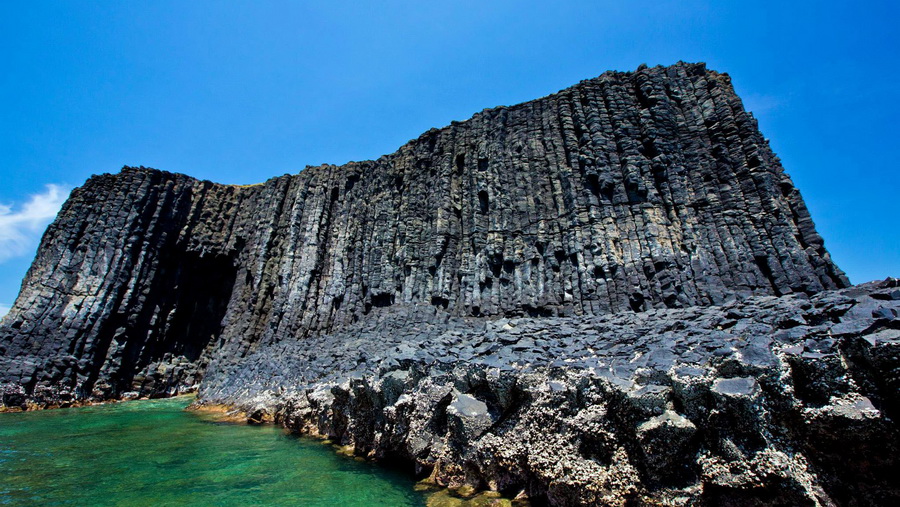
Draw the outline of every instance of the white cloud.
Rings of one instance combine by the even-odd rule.
[[[12,306],[2,303],[0,303],[0,320],[10,311],[11,307]]]
[[[32,251],[48,223],[53,220],[67,197],[69,189],[62,185],[48,184],[44,193],[30,195],[27,202],[15,209],[13,205],[5,204],[0,204],[0,263],[12,258],[24,255]]]

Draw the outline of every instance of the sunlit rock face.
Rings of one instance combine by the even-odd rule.
[[[859,427],[894,429],[885,386],[895,386],[893,344],[897,311],[891,282],[873,289],[886,303],[857,315],[860,301],[809,313],[850,288],[846,277],[832,262],[802,200],[727,78],[696,63],[625,72],[609,72],[533,102],[488,110],[423,135],[378,160],[312,167],[256,185],[227,186],[146,168],[124,168],[119,174],[95,176],[75,191],[45,235],[14,307],[0,325],[0,373],[4,405],[38,407],[120,397],[163,396],[199,388],[202,400],[243,407],[256,421],[274,417],[297,430],[331,435],[369,453],[403,458],[442,481],[467,481],[477,488],[517,489],[555,503],[625,502],[640,497],[714,501],[738,487],[743,498],[852,499],[863,486],[831,492],[832,465],[797,459],[809,437],[773,432],[801,420],[818,421],[817,443],[841,433],[827,422],[843,416]],[[842,341],[827,342],[829,335],[860,337],[884,332],[871,345],[879,351],[863,381],[852,375]],[[525,468],[509,429],[525,409],[542,417],[519,430],[543,453]],[[595,463],[587,468],[551,458],[557,450]],[[531,411],[528,399],[544,400],[541,410]],[[890,491],[874,478],[871,491]]]

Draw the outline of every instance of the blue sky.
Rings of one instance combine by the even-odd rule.
[[[856,283],[900,274],[900,228],[897,224],[900,183],[896,159],[900,80],[900,2],[755,2],[751,1],[419,2],[208,2],[195,0],[140,2],[5,2],[0,5],[0,294],[0,313],[13,301],[43,229],[68,189],[83,183],[91,174],[116,171],[123,165],[145,165],[227,183],[250,183],[301,170],[305,165],[377,158],[430,128],[462,120],[487,107],[512,104],[543,96],[610,69],[632,70],[639,66],[699,60],[732,76],[734,85],[804,196],[834,258]]]

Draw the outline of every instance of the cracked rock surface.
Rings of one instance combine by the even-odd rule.
[[[201,401],[239,406],[253,422],[274,418],[294,430],[327,435],[375,457],[404,460],[440,482],[525,494],[557,504],[624,504],[631,501],[724,504],[892,504],[897,498],[895,459],[898,376],[896,345],[899,290],[895,280],[854,287],[830,258],[798,192],[735,94],[728,76],[694,63],[608,73],[532,102],[491,109],[421,136],[378,160],[312,167],[256,185],[222,185],[152,169],[124,168],[119,174],[94,176],[74,192],[46,234],[13,308],[0,323],[0,385],[3,407],[38,408],[109,399],[169,395],[199,389]]]

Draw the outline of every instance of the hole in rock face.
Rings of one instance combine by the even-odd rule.
[[[653,141],[648,139],[642,143],[641,151],[644,156],[649,159],[653,159],[660,154]]]
[[[489,210],[489,197],[486,191],[483,190],[478,192],[479,208],[481,214],[487,214]]]
[[[580,96],[579,99],[580,103],[583,108],[588,109],[590,106],[590,102],[588,98],[584,96]]]
[[[757,255],[759,256],[754,256],[754,261],[761,273],[766,279],[769,283],[771,287],[775,290],[776,294],[779,294],[779,292],[774,275],[770,266],[768,262],[768,258],[765,256],[761,256]]]
[[[457,175],[461,175],[464,171],[465,163],[465,154],[461,154],[456,157],[455,162]]]
[[[358,174],[353,174],[348,177],[346,182],[345,185],[345,192],[350,192],[358,181],[359,181],[360,177]]]
[[[530,317],[553,317],[555,313],[552,308],[540,307],[536,307],[528,304],[522,305],[522,310],[524,314]]]
[[[601,180],[598,174],[588,174],[586,177],[586,185],[589,191],[600,201],[606,201],[611,202],[614,197],[614,186],[613,182],[607,179]]]
[[[634,312],[640,312],[644,310],[645,296],[641,293],[636,292],[631,295],[629,299],[629,303],[631,308]]]
[[[372,294],[371,304],[375,307],[386,307],[391,306],[394,302],[394,295],[389,293],[382,293],[378,294]]]
[[[601,187],[599,181],[599,176],[596,174],[588,174],[586,178],[586,183],[587,187],[592,194],[599,199],[601,191]]]
[[[664,299],[664,303],[667,308],[679,308],[682,306],[678,300],[678,296],[675,294],[667,294]]]
[[[500,278],[503,267],[503,259],[499,255],[495,255],[488,258],[489,267],[494,278]]]
[[[790,197],[794,190],[793,185],[787,182],[783,182],[779,184],[780,191],[783,197]]]
[[[556,260],[557,263],[561,265],[565,262],[566,258],[566,254],[563,250],[558,250],[554,252],[554,256]]]

